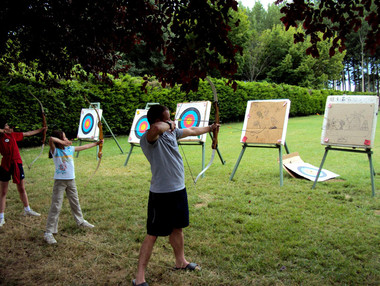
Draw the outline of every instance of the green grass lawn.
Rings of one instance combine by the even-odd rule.
[[[379,249],[380,243],[380,176],[375,176],[376,196],[371,198],[371,185],[368,159],[365,154],[329,151],[324,168],[341,175],[335,179],[319,183],[312,189],[313,181],[292,178],[284,171],[284,185],[280,187],[277,149],[261,148],[247,148],[232,182],[229,178],[241,150],[240,138],[242,123],[223,124],[219,136],[219,147],[226,164],[222,165],[218,157],[203,177],[194,185],[190,171],[194,178],[201,170],[201,146],[183,146],[190,170],[185,161],[186,180],[190,207],[190,227],[185,229],[185,252],[187,259],[202,265],[202,271],[195,273],[173,271],[174,262],[172,250],[166,238],[158,238],[147,272],[148,285],[379,285],[380,277]],[[145,234],[145,223],[150,176],[150,167],[140,148],[135,148],[127,166],[123,166],[129,147],[127,137],[117,137],[126,154],[121,153],[113,139],[106,139],[101,165],[94,178],[83,188],[96,167],[95,149],[83,151],[75,160],[76,178],[82,209],[87,220],[96,225],[95,229],[87,231],[77,228],[65,199],[59,222],[58,245],[51,246],[44,243],[43,234],[51,200],[54,163],[47,158],[48,151],[46,147],[43,155],[29,171],[27,166],[39,152],[39,148],[21,149],[26,175],[26,187],[32,208],[41,213],[41,218],[26,218],[21,216],[22,208],[15,185],[11,183],[7,199],[6,224],[0,231],[1,254],[0,285],[130,285],[136,271],[138,251]],[[298,152],[304,161],[318,167],[324,154],[324,147],[320,143],[323,116],[290,118],[287,135],[287,144],[291,152]],[[373,159],[375,171],[380,170],[380,134],[376,135]],[[211,141],[207,138],[206,161],[211,157]]]

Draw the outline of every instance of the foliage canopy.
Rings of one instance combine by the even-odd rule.
[[[374,54],[377,48],[380,44],[380,0],[306,0],[295,0],[290,3],[286,3],[281,12],[286,15],[280,19],[288,29],[290,26],[297,27],[301,22],[306,33],[300,32],[294,35],[295,42],[303,42],[305,33],[311,37],[311,45],[306,52],[318,58],[319,54],[317,44],[321,39],[318,33],[323,34],[323,39],[330,38],[334,38],[332,47],[329,49],[330,56],[334,55],[337,48],[341,52],[346,49],[345,43],[349,38],[351,31],[357,32],[362,25],[363,19],[369,24],[369,30],[365,41],[367,50]],[[276,5],[285,1],[283,0],[276,0]]]
[[[146,0],[96,0],[26,0],[22,1],[3,0],[0,4],[0,67],[4,73],[16,68],[19,62],[25,63],[28,68],[37,69],[41,78],[50,73],[57,77],[70,78],[75,75],[85,76],[90,73],[100,78],[106,74],[117,75],[128,70],[129,66],[121,66],[117,64],[122,54],[127,54],[140,45],[145,44],[145,57],[158,52],[164,54],[164,64],[156,67],[154,74],[163,85],[181,84],[184,91],[197,90],[199,79],[204,79],[209,71],[218,70],[223,77],[230,78],[237,70],[235,54],[241,49],[232,43],[228,36],[231,29],[229,11],[236,10],[238,3],[234,0],[223,1],[215,0],[162,0],[158,1]],[[81,69],[73,68],[79,64]],[[138,57],[133,61],[139,61]]]

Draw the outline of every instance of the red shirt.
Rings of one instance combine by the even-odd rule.
[[[9,134],[5,133],[4,133],[0,135],[0,153],[3,157],[1,163],[1,167],[2,167],[7,171],[9,171],[11,165],[13,164],[22,163],[22,161],[17,142],[23,140],[24,137],[22,132],[13,132]]]

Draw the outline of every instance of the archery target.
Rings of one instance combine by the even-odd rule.
[[[179,124],[178,128],[183,129],[191,127],[198,127],[200,124],[201,120],[201,116],[198,109],[197,109],[193,107],[190,107],[183,111],[179,117]]]
[[[83,133],[83,134],[87,134],[91,132],[91,131],[94,127],[94,118],[92,114],[89,113],[84,116],[81,126],[81,129]]]
[[[202,102],[178,103],[176,111],[175,119],[175,123],[178,129],[183,129],[193,127],[203,127],[209,125],[209,120],[211,108],[211,101],[200,101]],[[195,142],[205,142],[207,137],[207,133],[199,136],[191,136],[178,140],[184,142]]]
[[[98,123],[99,121],[98,116],[95,110],[93,109],[82,109],[81,112],[80,120],[79,125],[77,136],[78,139],[85,139],[98,140],[99,136],[99,130]],[[102,116],[102,111],[101,109],[97,109],[100,119]]]
[[[300,166],[297,168],[300,173],[306,176],[314,177],[315,178],[317,176],[318,172],[319,169],[314,167],[306,166]],[[326,172],[322,170],[321,171],[319,177],[319,178],[323,178],[327,176]]]
[[[133,143],[138,144],[140,143],[141,136],[150,128],[150,125],[147,119],[147,111],[149,110],[143,109],[137,109],[135,113],[134,119],[131,127],[130,134],[128,141],[129,143]]]
[[[378,115],[379,99],[377,96],[369,96],[359,95],[345,96],[337,95],[335,96],[328,96],[326,102],[323,125],[322,124],[321,144],[324,145],[359,148],[365,148],[363,149],[373,148],[376,130],[377,119]]]
[[[240,142],[242,143],[265,144],[280,144],[284,145],[286,136],[290,106],[291,103],[289,99],[275,99],[273,100],[251,100],[247,102],[245,117]]]
[[[150,126],[146,115],[143,115],[138,121],[136,125],[135,134],[137,138],[141,139],[141,136],[148,130]]]
[[[315,181],[315,179],[318,173],[319,168],[312,165],[308,163],[302,162],[298,163],[290,163],[284,164],[284,167],[293,172],[297,175],[312,181]],[[339,175],[325,169],[322,169],[318,178],[318,181],[325,181],[339,176]]]

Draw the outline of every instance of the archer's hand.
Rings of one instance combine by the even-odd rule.
[[[170,120],[165,123],[169,123],[170,126],[169,130],[172,131],[176,128],[176,125],[174,121],[173,121]]]
[[[210,127],[210,132],[219,131],[220,125],[221,124],[214,123],[208,127]]]
[[[97,145],[103,144],[104,142],[103,138],[102,140],[97,141],[96,144]]]

